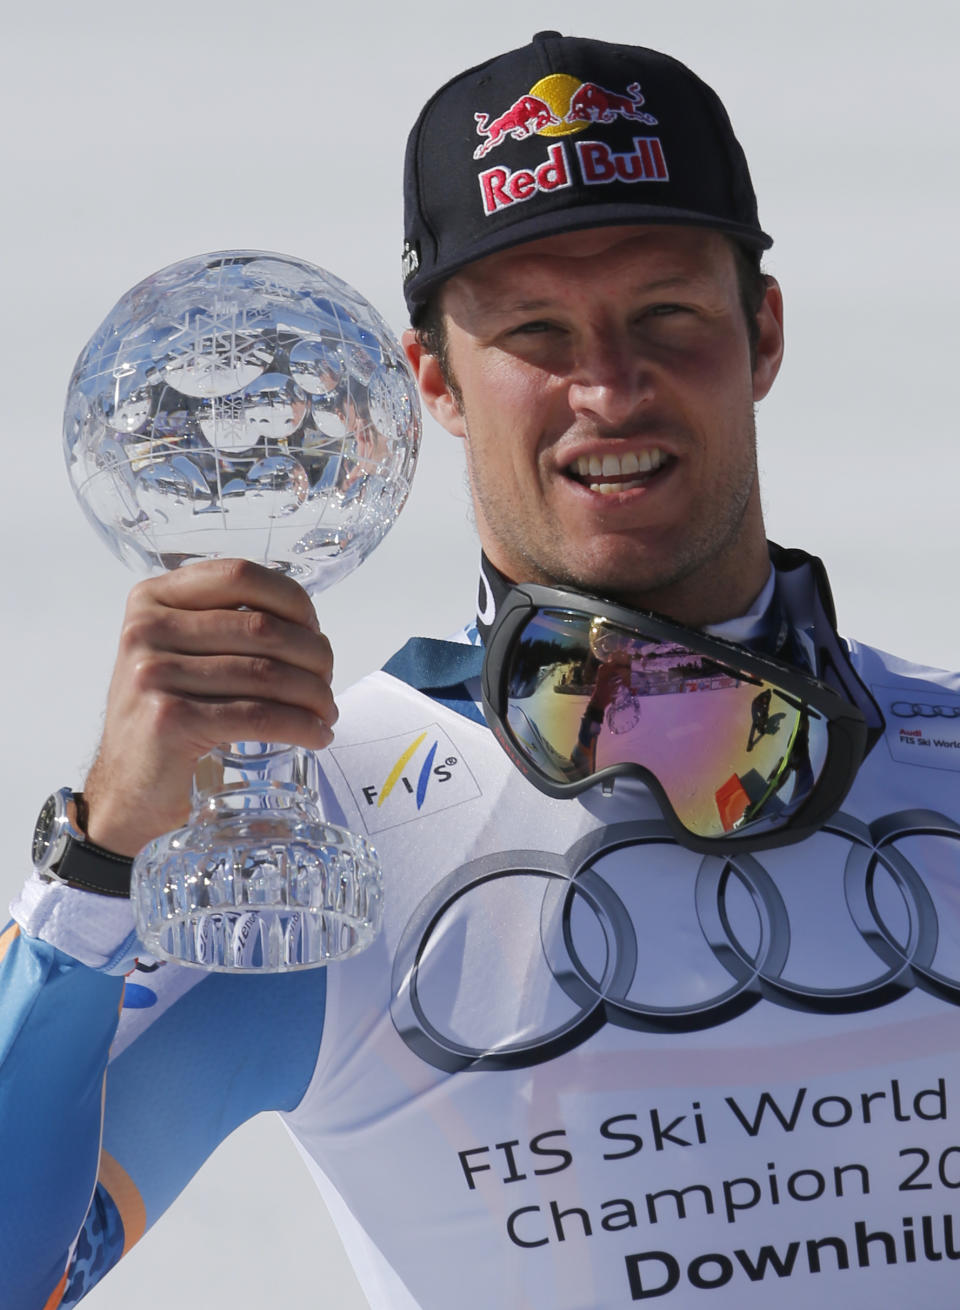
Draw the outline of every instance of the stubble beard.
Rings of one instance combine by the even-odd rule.
[[[624,534],[620,559],[590,559],[585,548],[557,530],[541,541],[531,542],[518,522],[505,515],[496,490],[477,477],[471,455],[468,419],[463,413],[466,436],[467,475],[478,531],[482,521],[499,548],[500,557],[521,563],[503,572],[523,574],[510,579],[515,582],[534,582],[598,594],[630,607],[656,610],[668,614],[677,609],[723,607],[722,594],[735,578],[738,549],[753,498],[759,503],[755,413],[751,404],[745,417],[749,438],[736,465],[729,467],[711,503],[720,511],[699,519],[671,545],[666,555],[644,549],[643,542]],[[717,621],[709,617],[697,622]],[[734,617],[723,612],[719,617]]]

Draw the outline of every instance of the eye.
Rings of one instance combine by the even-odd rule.
[[[652,305],[645,310],[643,316],[650,317],[664,317],[673,315],[686,314],[691,312],[686,306],[674,303],[668,302],[666,303]]]
[[[562,330],[557,325],[546,320],[531,320],[512,327],[507,335],[516,336],[529,336],[542,335],[549,332]]]

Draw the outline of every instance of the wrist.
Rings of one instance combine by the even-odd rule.
[[[164,788],[143,783],[138,785],[129,777],[117,781],[116,775],[107,780],[95,763],[84,785],[84,830],[89,840],[118,854],[133,858],[153,839],[181,826],[189,815],[189,802],[165,803]],[[185,794],[189,798],[189,786]]]
[[[141,833],[139,825],[132,825],[121,818],[112,816],[109,811],[98,807],[91,811],[88,807],[86,830],[87,840],[118,855],[132,859],[156,833]]]

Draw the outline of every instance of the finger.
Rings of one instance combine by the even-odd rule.
[[[160,652],[138,662],[135,687],[138,694],[155,692],[221,703],[231,699],[257,699],[305,710],[332,727],[339,716],[328,679],[280,660],[225,655],[185,657],[176,653]]]
[[[158,698],[155,717],[166,733],[196,742],[201,753],[223,742],[246,741],[281,742],[314,750],[324,749],[333,739],[333,730],[325,720],[304,708],[256,698],[222,700],[166,695]]]
[[[202,561],[185,566],[143,584],[156,602],[176,609],[199,610],[239,608],[244,607],[265,612],[318,631],[320,627],[310,598],[299,583],[280,572],[246,560],[230,559]]]
[[[329,681],[332,676],[333,656],[329,641],[323,634],[260,610],[180,610],[153,603],[133,609],[126,621],[121,641],[124,651],[137,661],[160,652],[184,655],[229,655],[270,658],[313,673]]]

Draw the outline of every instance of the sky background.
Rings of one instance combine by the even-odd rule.
[[[679,0],[533,4],[526,0],[489,0],[482,8],[412,0],[402,5],[175,0],[156,6],[88,0],[82,5],[19,6],[5,20],[0,66],[5,294],[1,318],[4,504],[0,520],[0,583],[4,618],[0,893],[5,904],[27,871],[30,833],[42,799],[59,785],[80,785],[95,747],[126,593],[135,579],[97,541],[71,496],[59,438],[64,393],[75,357],[121,293],[152,271],[189,255],[237,246],[290,253],[327,267],[361,290],[400,332],[401,168],[405,135],[426,97],[448,77],[547,28],[663,49],[689,64],[722,95],[751,165],[763,227],[776,238],[765,263],[785,289],[787,350],[782,374],[758,415],[764,505],[771,538],[822,555],[831,572],[842,631],[925,664],[957,666],[956,604],[960,259],[957,255],[960,11],[953,0],[874,1]],[[363,1302],[300,1160],[274,1120],[249,1124],[219,1151],[177,1205],[85,1304],[96,1310],[178,1305],[179,1310],[258,1310],[266,1304],[359,1310]],[[386,540],[358,572],[317,602],[337,655],[337,687],[384,662],[412,631],[442,637],[470,617],[477,557],[458,442],[427,422],[418,478],[406,510]]]

